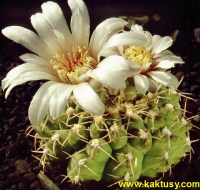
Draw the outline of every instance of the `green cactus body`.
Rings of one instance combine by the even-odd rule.
[[[121,181],[133,181],[138,180],[141,176],[150,177],[155,177],[160,173],[164,173],[169,170],[171,171],[172,166],[176,164],[191,150],[189,136],[189,131],[193,126],[185,119],[185,111],[180,108],[179,103],[181,98],[180,94],[171,92],[167,87],[161,86],[157,93],[153,94],[149,93],[145,95],[139,94],[129,80],[126,89],[118,91],[116,94],[111,94],[105,87],[99,94],[106,106],[106,110],[103,116],[95,116],[83,110],[72,97],[67,103],[66,110],[56,121],[52,122],[46,118],[41,125],[32,128],[39,134],[35,138],[40,140],[40,145],[39,149],[43,149],[42,156],[39,161],[44,165],[48,162],[55,162],[59,161],[66,162],[67,168],[66,178],[69,178],[74,183],[79,183],[80,181],[103,180],[109,180],[114,182]]]
[[[75,151],[80,149],[81,148],[82,148],[85,143],[84,140],[85,142],[88,138],[88,131],[87,131],[85,126],[80,124],[74,124],[74,125],[69,131],[67,139],[70,145]]]
[[[84,152],[76,153],[75,153],[73,157],[70,160],[68,164],[67,171],[68,175],[71,180],[76,182],[76,179],[88,181],[93,180],[99,181],[102,177],[102,175],[104,168],[106,162],[98,162],[94,160],[90,157],[89,156],[86,151],[82,151]]]
[[[126,173],[128,173],[130,174],[129,179],[130,181],[134,181],[138,179],[140,177],[142,170],[142,168],[143,154],[135,148],[128,143],[124,146],[124,147],[118,150],[113,153],[113,157],[116,158],[116,161],[111,159],[107,162],[104,173],[104,179],[112,181],[122,179],[124,178]]]

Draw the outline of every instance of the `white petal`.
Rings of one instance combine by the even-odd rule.
[[[23,77],[25,73],[29,72],[30,76],[33,75],[30,73],[38,72],[38,71],[40,72],[49,74],[54,75],[54,72],[51,67],[44,66],[42,65],[38,65],[27,63],[20,65],[14,68],[10,71],[8,73],[6,77],[6,78],[3,79],[2,82],[3,89],[7,88],[7,87],[13,83],[15,83],[18,78],[19,77],[23,75]],[[28,76],[28,74],[25,75]]]
[[[93,78],[91,79],[90,79],[88,83],[89,83],[89,84],[95,92],[97,92],[101,90],[103,86],[104,85]]]
[[[25,28],[17,26],[11,26],[2,30],[2,33],[8,38],[16,42],[17,43],[19,43],[31,51],[37,54],[47,60],[50,60],[52,57],[50,50],[42,40],[33,32]]]
[[[160,53],[153,56],[154,59],[158,59],[164,56],[168,56],[166,55],[170,56],[173,55],[171,56],[175,55],[169,50],[165,50],[161,52]]]
[[[149,77],[150,76],[156,81],[164,85],[166,85],[170,82],[171,78],[169,74],[167,72],[161,71],[152,71],[148,72]]]
[[[160,61],[154,68],[160,68],[165,69],[169,69],[175,66],[174,64],[175,63],[169,60],[162,60],[164,61]]]
[[[122,33],[114,35],[113,35],[103,47],[102,50],[112,47],[117,46],[127,46],[131,45],[140,46],[144,45],[146,42],[146,37],[145,39],[144,35],[138,33],[128,32],[124,32],[126,33]]]
[[[90,41],[89,47],[91,55],[96,59],[97,59],[97,56],[100,51],[100,50],[104,44],[108,39],[109,38],[115,34],[122,30],[127,23],[127,22],[122,19],[118,18],[110,18],[108,19],[107,19],[98,25],[92,34]]]
[[[66,55],[71,52],[72,52],[72,46],[75,44],[69,43],[68,43],[67,38],[65,42],[65,38],[64,35],[60,32],[56,30],[53,30],[54,34],[55,34],[57,43],[58,43],[62,50],[64,55]]]
[[[152,38],[151,42],[153,43],[151,44],[150,45],[148,48],[151,52],[152,51],[154,47],[154,46],[162,37],[159,35],[154,35]],[[155,53],[155,55],[156,55],[156,54]]]
[[[13,88],[18,85],[22,84],[29,81],[42,80],[47,80],[61,82],[59,81],[61,80],[56,77],[52,75],[45,72],[35,71],[29,71],[31,72],[27,72],[23,73],[14,80],[15,81],[6,78],[2,80],[2,86],[5,85],[4,88],[6,85],[6,89],[8,86],[8,90],[7,88],[5,96],[7,99],[7,97],[12,89]]]
[[[54,89],[58,83],[57,83],[53,81],[49,81],[49,82],[44,83],[39,89],[34,96],[29,107],[28,114],[31,124],[33,124],[35,126],[39,125],[47,114],[48,110],[49,102],[52,95],[52,93]]]
[[[170,89],[174,91],[177,90],[178,86],[179,86],[179,82],[177,78],[172,74],[168,72],[168,74],[171,78],[170,82],[168,82],[170,83],[166,85],[170,88]]]
[[[107,25],[106,27],[106,31],[107,35],[106,33],[107,39],[105,40],[107,40],[115,34],[123,30],[125,26],[127,23],[126,21],[120,18],[116,18],[112,17],[114,18],[108,18],[106,21],[108,22],[104,24]],[[98,36],[98,32],[100,32],[99,30],[97,33]]]
[[[155,80],[154,80],[150,78],[148,78],[149,82],[149,89],[148,90],[152,93],[156,93],[158,89],[158,85]]]
[[[33,64],[40,65],[48,67],[51,67],[53,70],[52,65],[52,63],[51,62],[44,59],[34,54],[27,53],[22,55],[21,54],[20,59],[23,60],[25,62]]]
[[[119,72],[114,72],[110,70],[102,68],[96,68],[96,69],[89,71],[86,73],[87,75],[93,78],[101,83],[116,89],[125,88],[126,84],[124,80],[120,74],[120,70]]]
[[[101,56],[100,54],[98,58],[97,58],[99,62],[99,60],[100,56],[105,57],[107,57],[113,55],[122,55],[122,53],[123,51],[120,52],[119,48],[121,47],[110,47],[112,48],[105,49],[101,51]]]
[[[143,35],[146,39],[147,40],[145,46],[146,47],[148,48],[151,44],[152,42],[152,35],[148,32],[143,30],[143,27],[139,25],[135,24],[133,26],[132,24],[131,31],[135,33],[139,33]]]
[[[142,93],[143,94],[147,93],[146,92],[149,88],[149,81],[147,77],[143,75],[137,74],[139,75],[135,75],[134,78],[135,86],[138,92]]]
[[[150,67],[152,63],[150,62],[151,63],[146,63],[142,64],[142,72],[143,72],[147,71]]]
[[[126,59],[126,63],[129,69],[130,70],[119,71],[120,76],[122,76],[122,78],[127,79],[125,78],[131,77],[141,72],[141,68],[140,64],[130,61],[127,61]]]
[[[165,50],[171,46],[173,42],[172,38],[168,36],[162,37],[155,35],[152,37],[153,42],[152,43],[152,54],[155,55],[163,51],[164,50]],[[154,40],[155,37],[155,42]]]
[[[50,100],[49,103],[49,113],[52,119],[55,120],[63,113],[67,103],[69,97],[72,91],[74,86],[72,85],[68,85],[60,83],[61,84],[57,84],[54,89]]]
[[[130,71],[131,70],[133,73],[133,75],[138,74],[141,70],[142,69],[141,65],[135,62],[130,61],[126,61],[127,64]]]
[[[97,67],[99,68],[103,68],[108,69],[114,71],[128,70],[127,61],[128,60],[126,60],[121,56],[116,55],[112,55],[110,56],[105,58],[99,63]]]
[[[133,70],[129,70],[127,71],[120,71],[119,74],[122,78],[124,80],[125,80],[129,77],[133,77],[135,75],[139,73],[140,72],[136,72]]]
[[[68,3],[70,7],[72,12],[71,23],[70,22],[72,34],[76,43],[76,45],[88,47],[89,38],[90,32],[90,23],[89,16],[87,8],[85,4],[82,0],[68,0]]]
[[[8,89],[6,91],[5,98],[7,98],[11,90],[16,86],[24,83],[29,81],[42,80],[48,80],[61,82],[59,81],[61,80],[56,77],[52,75],[45,72],[36,71],[32,71],[30,72],[22,73],[21,75],[16,78],[17,79],[11,80],[10,78],[6,78],[2,80],[2,86],[4,87],[3,89],[7,88],[8,86]]]
[[[36,15],[31,16],[31,22],[33,26],[41,38],[48,46],[52,51],[55,54],[63,54],[63,53],[59,45],[56,40],[56,37],[52,29],[49,24],[45,19],[43,15],[44,14],[38,13],[34,14]]]
[[[148,50],[150,46],[151,46],[152,42],[152,37],[151,33],[150,33],[146,31],[144,34],[145,38],[146,36],[147,41],[145,45],[145,46]]]
[[[90,86],[88,83],[81,83],[77,85],[76,85],[74,89],[73,88],[74,95],[76,98],[79,104],[86,110],[95,115],[102,115],[105,111],[105,107],[103,103],[99,97]]]
[[[160,62],[164,61],[168,61],[173,62],[170,64],[183,63],[184,63],[184,62],[181,57],[180,57],[173,55],[167,55],[163,56],[156,60],[157,63],[157,61]]]
[[[64,51],[71,51],[70,47],[74,45],[74,41],[71,34],[66,21],[64,17],[63,13],[61,9],[57,3],[50,1],[47,2],[42,4],[42,8],[43,14],[45,18],[48,22],[52,28],[52,29],[57,31],[62,34],[64,39],[64,43],[66,44],[66,50]],[[62,46],[63,50],[65,49]]]
[[[144,31],[142,26],[135,24],[131,26],[131,31],[138,33],[144,34]]]

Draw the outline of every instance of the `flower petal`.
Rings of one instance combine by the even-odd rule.
[[[148,89],[152,94],[153,92],[153,94],[157,92],[158,88],[158,85],[155,80],[154,80],[150,78],[148,78],[149,82],[149,89]]]
[[[88,83],[89,83],[89,84],[95,92],[97,92],[101,90],[103,86],[104,85],[93,78],[91,78]]]
[[[53,31],[49,24],[45,19],[43,15],[44,14],[39,13],[35,13],[37,14],[31,16],[31,22],[33,26],[41,38],[47,45],[52,51],[55,54],[63,54],[62,50],[56,40],[56,36]]]
[[[8,38],[16,42],[17,43],[19,43],[31,51],[42,57],[47,60],[50,60],[52,56],[50,50],[44,42],[33,32],[25,28],[18,26],[11,26],[2,30],[2,33]]]
[[[49,102],[49,111],[50,117],[54,120],[55,120],[63,113],[67,103],[69,97],[73,89],[74,85],[68,85],[60,83],[61,84],[57,84],[54,88],[53,93]]]
[[[127,61],[126,59],[126,63],[129,69],[130,70],[119,71],[121,72],[119,72],[122,77],[125,78],[133,76],[141,72],[141,68],[140,64],[136,63],[137,62]]]
[[[164,50],[165,50],[171,46],[173,42],[172,38],[168,36],[163,37],[157,36],[159,35],[154,35],[152,38],[152,50],[151,50],[153,55],[158,54]]]
[[[103,68],[108,69],[114,71],[128,70],[127,61],[128,60],[126,60],[121,56],[116,55],[112,55],[110,56],[105,58],[99,63],[97,67],[99,68]]]
[[[64,35],[60,32],[56,30],[53,30],[54,34],[55,34],[57,43],[58,43],[62,50],[64,55],[68,55],[68,53],[72,52],[72,45],[73,47],[72,43],[70,43],[72,44],[68,43],[67,38],[66,41]]]
[[[107,57],[113,55],[122,55],[123,53],[122,46],[118,47],[113,47],[106,49],[102,50],[97,59],[99,60],[100,58],[100,56],[105,57]]]
[[[128,66],[129,70],[131,70],[133,73],[133,75],[138,74],[141,70],[142,69],[140,64],[139,64],[135,62],[129,61],[127,60],[126,62]]]
[[[139,33],[143,35],[143,37],[144,35],[147,41],[145,45],[146,48],[147,46],[147,48],[151,45],[152,39],[152,35],[148,32],[143,30],[143,27],[139,25],[135,24],[134,23],[131,27],[131,31],[135,33]]]
[[[135,75],[134,78],[135,86],[138,92],[142,93],[143,94],[147,93],[146,92],[149,88],[149,81],[147,77],[143,75],[137,74],[139,75]]]
[[[23,77],[25,73],[29,72],[30,76],[32,75],[31,72],[39,72],[46,73],[52,75],[54,75],[54,72],[51,67],[44,66],[42,65],[38,65],[27,63],[20,65],[16,67],[9,71],[6,77],[2,81],[2,86],[4,90],[6,88],[13,83],[15,83],[18,78],[19,77],[23,75]],[[28,74],[25,75],[28,76]]]
[[[82,0],[68,0],[68,3],[70,7],[72,12],[71,23],[70,22],[72,34],[76,43],[76,45],[78,45],[82,47],[85,46],[87,49],[88,45],[90,32],[90,23],[89,16],[87,8],[85,4]]]
[[[34,54],[28,53],[22,55],[21,54],[20,59],[27,63],[29,63],[37,65],[45,66],[53,69],[52,67],[52,63],[51,62],[44,59]]]
[[[127,46],[131,45],[140,46],[144,45],[146,43],[146,39],[142,34],[131,32],[123,32],[125,33],[121,33],[113,35],[104,46],[103,45],[102,51],[105,49],[116,46]]]
[[[151,46],[148,47],[148,49],[152,51],[152,49],[153,49],[155,44],[162,38],[160,35],[154,35],[152,38],[151,42],[153,43],[149,45]],[[155,55],[156,55],[156,54],[155,53]]]
[[[166,55],[170,56],[173,55],[171,56],[175,55],[169,50],[165,50],[161,52],[160,53],[153,56],[154,59],[158,59],[164,56],[168,56]]]
[[[66,48],[65,46],[65,49],[62,45],[63,50],[66,52],[72,51],[71,50],[71,46],[75,45],[74,44],[74,41],[69,29],[66,21],[62,11],[58,4],[54,2],[50,1],[47,2],[42,4],[42,8],[43,14],[45,18],[48,22],[52,28],[52,29],[57,31],[63,35]]]
[[[151,63],[146,63],[142,64],[142,72],[146,72],[150,67],[152,63],[150,62]]]
[[[167,73],[163,71],[151,71],[149,72],[148,73],[149,77],[150,76],[156,81],[166,86],[170,81],[171,80],[171,76]]]
[[[168,74],[171,78],[170,82],[168,82],[170,83],[166,85],[170,88],[170,89],[174,91],[177,90],[178,86],[179,86],[179,82],[177,78],[172,74],[168,72]]]
[[[169,69],[175,66],[174,62],[173,62],[169,60],[162,60],[164,61],[160,61],[154,68],[160,68],[165,69]]]
[[[131,27],[131,31],[135,32],[136,33],[140,33],[143,34],[141,33],[145,34],[144,33],[143,27],[137,24],[133,24]]]
[[[114,72],[105,68],[96,68],[96,69],[88,71],[86,74],[101,83],[116,89],[125,88],[126,84],[123,78],[120,74],[121,74],[119,70],[119,72]],[[122,73],[123,75],[123,72]]]
[[[73,90],[74,95],[76,98],[79,104],[86,110],[95,115],[102,115],[105,111],[105,107],[99,96],[98,96],[90,86],[89,84],[84,82],[85,83],[81,83],[75,86]]]
[[[98,25],[92,34],[90,41],[89,47],[91,55],[96,59],[97,59],[97,56],[100,51],[100,50],[104,44],[108,39],[109,38],[115,34],[122,30],[127,23],[127,22],[122,19],[118,18],[110,18],[108,19],[107,19]]]
[[[53,81],[49,81],[45,83],[39,88],[39,89],[34,96],[30,104],[28,112],[29,119],[32,125],[33,124],[35,126],[39,125],[47,114],[48,110],[49,102],[52,95],[53,90],[56,88],[57,83]]]
[[[4,89],[8,87],[8,89],[6,91],[5,97],[6,99],[12,89],[13,88],[18,85],[22,84],[29,81],[42,80],[48,80],[60,82],[60,81],[61,80],[56,77],[52,75],[45,72],[35,71],[29,71],[31,72],[27,72],[20,74],[16,79],[12,80],[11,80],[8,78],[3,79],[2,82],[2,86],[4,86]]]
[[[183,59],[182,61],[182,58],[179,57],[174,55],[168,55],[164,56],[156,60],[156,62],[158,62],[157,66],[155,67],[165,68],[163,69],[168,69],[175,66],[175,63],[184,63]]]

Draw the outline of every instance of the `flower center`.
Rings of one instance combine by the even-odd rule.
[[[126,60],[136,62],[142,65],[142,64],[147,63],[153,62],[152,61],[152,57],[149,51],[144,48],[140,46],[131,46],[125,50],[125,58]]]
[[[63,55],[56,55],[54,56],[52,61],[50,61],[54,64],[53,68],[58,75],[61,81],[68,84],[78,84],[81,82],[82,82],[79,77],[83,74],[84,74],[88,71],[93,69],[96,68],[97,64],[96,60],[90,56],[90,54],[86,49],[85,47],[75,46],[73,47],[72,48],[72,53],[68,53],[68,55],[67,56],[62,54]]]

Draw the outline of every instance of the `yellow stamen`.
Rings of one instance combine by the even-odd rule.
[[[69,52],[67,56],[62,54],[63,55],[56,55],[54,56],[52,61],[50,61],[54,64],[53,68],[58,75],[61,81],[68,84],[78,84],[82,81],[78,78],[83,74],[84,74],[88,71],[93,69],[96,68],[97,64],[96,60],[90,56],[90,54],[86,49],[85,47],[82,48],[78,46],[74,46],[76,47],[72,47],[72,51],[71,55]]]
[[[136,62],[142,65],[142,64],[147,63],[153,62],[152,61],[152,57],[149,51],[144,48],[140,46],[131,46],[125,50],[125,59],[131,61]]]

